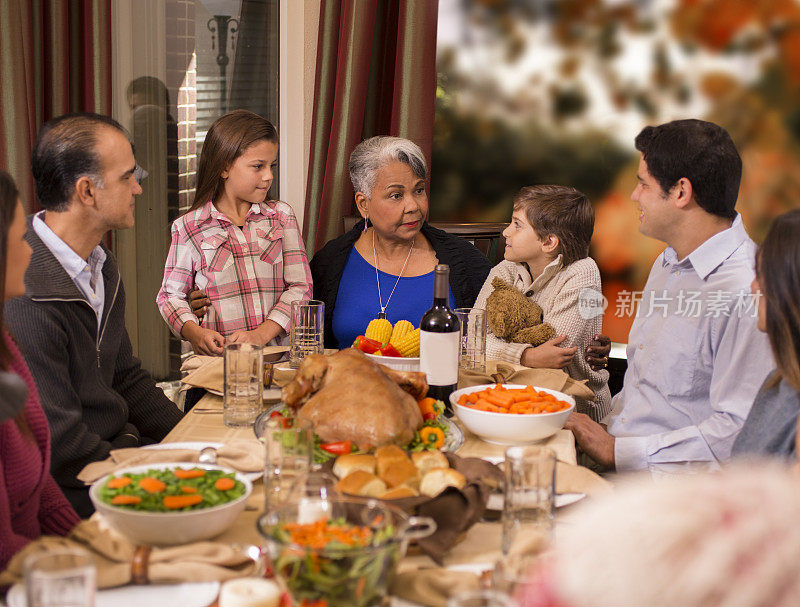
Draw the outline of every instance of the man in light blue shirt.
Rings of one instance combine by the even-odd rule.
[[[603,468],[621,471],[648,470],[657,474],[713,468],[728,458],[734,441],[766,376],[775,366],[767,338],[757,328],[757,304],[749,289],[754,276],[755,243],[749,238],[735,207],[743,163],[728,133],[718,125],[698,120],[681,120],[645,129],[636,137],[636,147],[642,154],[632,200],[639,205],[640,232],[669,245],[654,263],[640,300],[627,347],[628,366],[622,391],[615,397],[605,427],[580,414],[573,414],[565,427],[572,430],[581,449]]]

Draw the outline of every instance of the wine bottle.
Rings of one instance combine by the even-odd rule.
[[[429,387],[428,396],[444,402],[447,416],[452,416],[453,412],[449,396],[457,388],[460,346],[460,321],[448,305],[449,283],[449,265],[440,264],[435,267],[433,305],[423,316],[420,323],[420,370],[426,374]]]

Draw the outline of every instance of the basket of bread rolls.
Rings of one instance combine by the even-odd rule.
[[[338,479],[337,489],[341,492],[353,495],[391,500],[423,496],[430,498],[435,497],[451,486],[461,490],[468,482],[463,473],[451,467],[449,459],[440,451],[432,450],[409,453],[394,445],[379,447],[373,454],[349,454],[340,456],[334,461],[333,472]]]

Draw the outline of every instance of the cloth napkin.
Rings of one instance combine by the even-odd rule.
[[[508,383],[532,385],[559,391],[574,397],[592,401],[596,399],[596,395],[584,382],[572,379],[567,373],[560,369],[533,369],[519,365],[492,360],[486,360],[486,374],[474,371],[460,370],[458,387],[462,388],[491,383]]]
[[[190,387],[197,387],[219,393],[223,391],[223,357],[194,355],[188,358],[181,367],[181,371],[188,374],[181,380],[183,389]],[[288,368],[288,364],[274,364],[272,383],[279,387],[286,385],[294,378],[297,370]],[[288,350],[286,346],[266,346],[264,350],[264,355],[279,354]],[[326,355],[336,350],[325,350]]]
[[[437,529],[431,536],[418,540],[417,544],[421,551],[438,563],[442,564],[444,556],[469,528],[482,518],[491,490],[502,482],[502,474],[498,467],[490,462],[477,458],[463,458],[451,453],[445,453],[452,468],[462,473],[468,482],[461,490],[451,486],[435,497],[420,496],[387,501],[392,505],[396,506],[413,515],[430,517],[437,523]]]
[[[78,547],[87,550],[93,559],[97,570],[97,583],[99,588],[108,588],[126,585],[133,582],[132,564],[138,548],[107,525],[96,515],[90,519],[79,523],[67,537],[43,536],[29,544],[11,559],[6,570],[0,574],[0,588],[23,580],[23,564],[28,555]],[[257,565],[237,547],[219,542],[204,541],[175,547],[152,548],[147,559],[147,580],[151,583],[172,583],[220,581],[257,574]]]
[[[110,451],[110,457],[105,460],[88,464],[79,474],[77,478],[84,483],[89,484],[106,475],[127,467],[172,462],[198,462],[199,451],[190,449],[163,449],[125,448]],[[254,438],[252,439],[234,439],[223,445],[217,451],[217,465],[233,469],[242,472],[263,472],[265,457],[265,447],[261,442]]]
[[[445,607],[448,599],[452,594],[480,589],[480,579],[477,574],[465,571],[456,571],[443,568],[429,568],[431,569],[411,570],[402,572],[395,576],[390,587],[390,594],[414,603],[431,607]]]

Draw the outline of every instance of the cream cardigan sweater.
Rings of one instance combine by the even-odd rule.
[[[526,265],[508,261],[503,261],[492,269],[475,302],[475,307],[485,309],[487,300],[493,289],[491,283],[494,277],[499,277],[542,307],[544,320],[552,325],[558,335],[567,335],[567,339],[560,345],[564,347],[577,346],[577,351],[571,363],[564,370],[575,380],[588,380],[587,386],[595,392],[598,399],[594,402],[577,399],[576,410],[588,415],[598,422],[610,412],[611,397],[608,385],[608,370],[592,371],[586,360],[586,349],[595,335],[602,331],[602,314],[586,320],[578,312],[578,297],[583,288],[602,290],[599,270],[594,260],[586,257],[563,268],[560,254],[534,281]],[[496,336],[487,328],[486,358],[520,364],[522,353],[530,345],[510,343]]]

